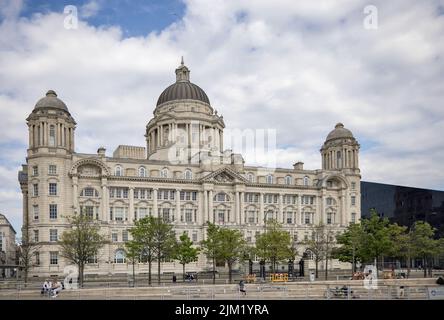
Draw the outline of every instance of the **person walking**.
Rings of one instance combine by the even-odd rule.
[[[245,285],[243,280],[240,280],[239,285],[239,291],[245,295],[246,295]]]

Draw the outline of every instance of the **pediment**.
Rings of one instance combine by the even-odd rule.
[[[226,167],[216,170],[216,171],[209,174],[202,178],[202,182],[223,183],[247,183],[246,179],[239,174],[232,170]]]

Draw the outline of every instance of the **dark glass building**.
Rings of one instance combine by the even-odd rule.
[[[379,216],[388,217],[392,223],[396,223],[410,227],[416,221],[421,220],[427,222],[437,229],[436,237],[444,237],[444,191],[433,190],[402,186],[392,185],[370,182],[361,181],[361,214],[363,218],[370,216],[370,210],[375,208]]]

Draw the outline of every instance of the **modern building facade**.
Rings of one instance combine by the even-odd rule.
[[[361,181],[361,207],[362,217],[369,217],[371,209],[375,209],[380,216],[387,217],[394,223],[410,227],[416,221],[426,221],[437,229],[436,237],[444,237],[444,191],[425,189],[403,186],[393,185]]]
[[[0,214],[0,277],[5,278],[13,276],[14,270],[17,266],[17,259],[16,232],[4,214]]]
[[[129,231],[135,220],[149,215],[158,216],[173,224],[177,235],[186,232],[196,244],[205,238],[207,221],[223,226],[240,230],[248,243],[254,243],[256,236],[263,232],[267,220],[276,219],[291,235],[296,243],[311,236],[313,225],[323,222],[338,233],[351,222],[360,219],[360,190],[359,145],[353,134],[340,123],[329,133],[321,149],[321,170],[305,170],[301,161],[289,169],[246,166],[242,156],[224,149],[224,119],[214,109],[204,91],[190,81],[190,72],[183,63],[175,70],[176,81],[161,93],[144,133],[146,147],[120,145],[110,157],[101,146],[94,155],[75,152],[75,131],[77,123],[64,102],[51,89],[35,106],[28,118],[29,140],[26,162],[19,174],[19,180],[23,195],[23,231],[42,246],[39,253],[40,265],[32,269],[31,275],[61,275],[66,264],[56,242],[68,225],[66,217],[83,212],[100,222],[101,230],[111,241],[87,266],[86,274],[118,274],[127,272],[123,245],[130,237]],[[211,266],[201,254],[199,261],[186,267],[195,271],[205,270]],[[176,262],[164,262],[162,272],[181,272],[181,266]],[[147,267],[141,264],[136,267],[136,272],[146,272]]]

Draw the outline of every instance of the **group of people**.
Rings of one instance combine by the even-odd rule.
[[[42,296],[43,294],[47,294],[51,297],[55,299],[60,292],[60,291],[64,289],[64,285],[63,282],[58,281],[55,277],[52,281],[48,279],[46,279],[42,286],[41,292]]]

